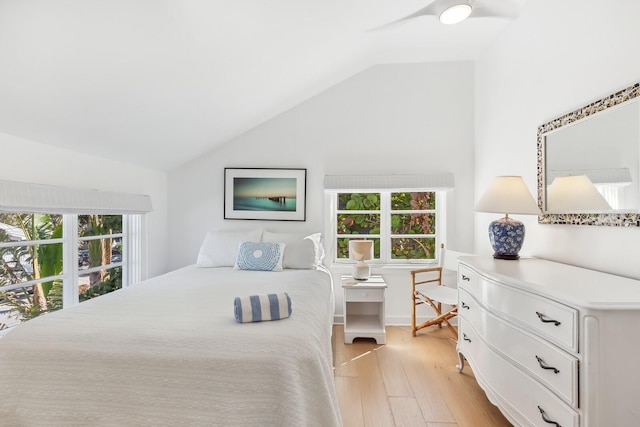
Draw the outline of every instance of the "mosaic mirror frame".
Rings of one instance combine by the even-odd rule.
[[[538,127],[537,138],[537,176],[538,204],[543,214],[538,216],[538,223],[543,224],[565,224],[584,225],[634,227],[640,227],[640,211],[618,211],[607,213],[588,213],[574,214],[568,213],[556,214],[546,213],[544,209],[545,205],[545,186],[545,156],[544,149],[545,135],[560,128],[634,99],[640,96],[640,83],[637,83],[590,104],[552,120]]]

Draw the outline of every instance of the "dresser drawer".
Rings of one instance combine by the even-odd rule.
[[[481,337],[465,317],[459,317],[459,324],[460,338],[458,344],[458,349],[467,359],[471,365],[479,383],[492,401],[496,400],[503,411],[516,425],[530,425],[542,427],[547,427],[555,423],[563,427],[577,427],[579,423],[579,414],[551,391],[487,346]]]
[[[563,304],[484,278],[465,266],[459,265],[459,288],[467,291],[498,316],[504,316],[572,352],[578,352],[577,310]]]
[[[345,301],[350,302],[367,302],[371,301],[376,302],[384,301],[384,289],[352,288],[345,288]]]
[[[457,283],[459,289],[465,289],[472,294],[478,296],[475,292],[479,291],[479,287],[480,277],[476,272],[461,264],[458,264],[458,278]]]
[[[578,407],[578,361],[576,357],[541,339],[489,313],[469,294],[464,290],[459,290],[459,316],[463,317],[485,340],[536,378],[559,395],[563,400],[574,407]]]

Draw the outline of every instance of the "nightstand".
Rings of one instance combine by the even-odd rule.
[[[357,281],[351,276],[342,276],[342,283],[344,299],[343,305],[344,321],[344,343],[351,344],[355,338],[374,338],[377,344],[385,344],[386,340],[385,319],[385,291],[387,285],[381,276],[372,276],[366,281]]]

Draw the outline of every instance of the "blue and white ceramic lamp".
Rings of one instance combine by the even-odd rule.
[[[488,228],[490,242],[494,251],[493,257],[497,259],[515,260],[519,259],[519,252],[524,242],[525,228],[523,223],[510,217],[509,214],[537,215],[541,213],[537,204],[520,176],[497,176],[476,204],[474,210],[479,212],[504,213],[505,217],[492,221]]]

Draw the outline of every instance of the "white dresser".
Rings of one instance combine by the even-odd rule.
[[[465,357],[471,366],[478,382],[491,400],[513,424],[525,426],[600,427],[640,427],[640,281],[538,259],[498,260],[488,257],[461,257],[458,264],[459,314],[458,369],[463,370]]]

